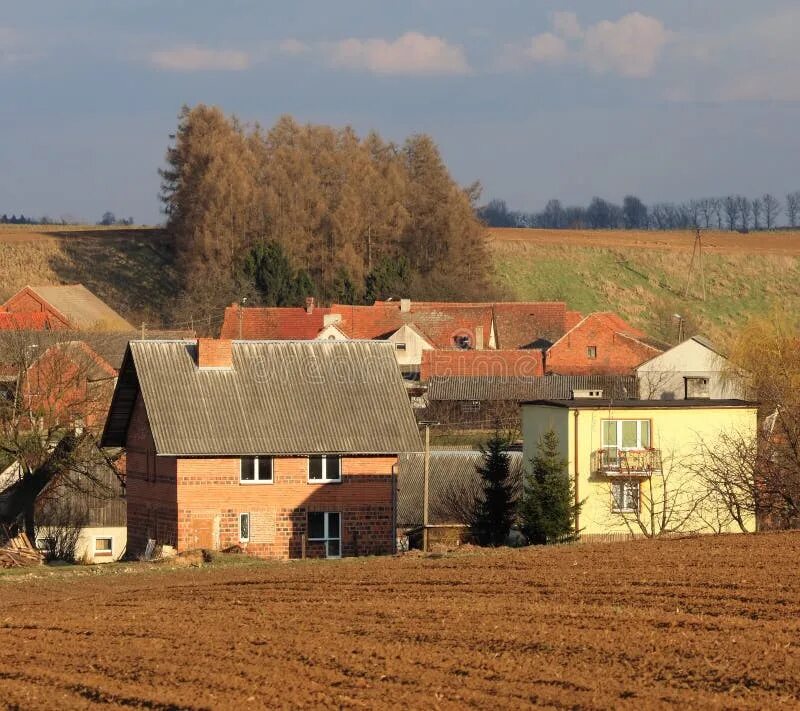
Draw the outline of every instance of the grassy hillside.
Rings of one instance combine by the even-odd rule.
[[[531,300],[564,300],[577,311],[614,310],[661,339],[675,341],[677,334],[676,312],[685,318],[685,332],[702,331],[724,344],[731,333],[751,315],[767,313],[778,303],[791,312],[800,311],[800,232],[742,235],[718,232],[704,233],[704,260],[707,300],[701,300],[699,269],[695,271],[688,298],[684,298],[693,243],[692,232],[555,231],[503,229],[490,232],[498,277],[512,298]],[[168,326],[174,324],[173,306],[178,283],[169,236],[159,229],[82,227],[0,226],[0,299],[4,299],[26,284],[82,282],[134,323]]]
[[[499,230],[492,233],[499,279],[518,300],[565,300],[571,307],[581,311],[610,310],[618,312],[653,335],[674,342],[677,336],[677,321],[672,314],[683,315],[686,333],[701,331],[724,344],[735,329],[753,315],[769,313],[777,304],[792,312],[800,310],[800,233],[783,232],[772,235],[729,235],[725,233],[711,233],[703,237],[706,301],[702,299],[700,273],[696,260],[687,298],[685,294],[694,240],[693,233],[548,232],[533,230]]]
[[[1,225],[0,231],[0,302],[25,285],[73,283],[81,282],[134,324],[145,321],[154,326],[172,324],[171,306],[177,291],[177,275],[173,266],[173,258],[170,238],[161,230],[149,228],[54,227]]]

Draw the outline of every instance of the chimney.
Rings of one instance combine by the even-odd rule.
[[[411,310],[411,299],[405,298],[400,298],[400,313],[409,313]]]
[[[306,313],[310,314],[313,313],[315,301],[314,297],[310,296],[305,298],[305,307]]]
[[[482,325],[477,325],[475,328],[475,350],[484,350],[484,330]]]
[[[232,341],[228,339],[197,338],[197,366],[201,369],[232,369]]]

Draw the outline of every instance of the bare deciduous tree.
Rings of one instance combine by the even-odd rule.
[[[776,226],[778,216],[781,210],[781,205],[778,199],[769,193],[765,193],[761,199],[763,205],[766,230],[773,230]]]
[[[798,218],[800,214],[800,191],[796,191],[788,194],[786,197],[785,210],[788,220],[789,226],[793,228],[797,226]]]

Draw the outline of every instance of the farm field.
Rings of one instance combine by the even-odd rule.
[[[237,565],[172,571],[144,564],[119,565],[97,572],[87,569],[49,575],[0,575],[0,704],[10,708],[189,708],[262,707],[517,708],[534,704],[556,708],[786,708],[800,705],[800,534],[789,533],[514,550],[470,551],[443,557],[415,557]]]

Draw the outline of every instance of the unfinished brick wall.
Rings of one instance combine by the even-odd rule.
[[[155,457],[155,447],[141,396],[139,396],[132,415],[128,431],[126,450],[126,489],[128,532],[128,553],[135,556],[144,552],[148,539],[155,539],[158,543],[175,546],[177,542],[176,463],[175,457]]]
[[[342,515],[342,555],[372,555],[392,553],[394,548],[393,487],[392,469],[397,457],[344,457],[341,464],[342,483],[309,483],[306,457],[281,457],[274,460],[273,483],[239,483],[240,458],[181,458],[177,463],[178,550],[187,550],[199,547],[220,549],[239,544],[248,554],[270,558],[298,558],[302,552],[302,537],[307,534],[307,516],[309,512],[338,512]],[[248,542],[239,542],[239,516],[242,512],[250,514],[250,536]],[[322,555],[322,543],[307,542],[306,555],[312,557]]]
[[[612,323],[601,314],[594,314],[585,319],[551,347],[546,353],[545,370],[549,373],[555,373],[565,375],[631,375],[636,367],[645,361],[659,354],[660,350],[643,343],[620,331],[620,324],[616,322]],[[639,331],[627,326],[634,335],[642,335]],[[589,348],[594,348],[594,357],[590,352]]]

